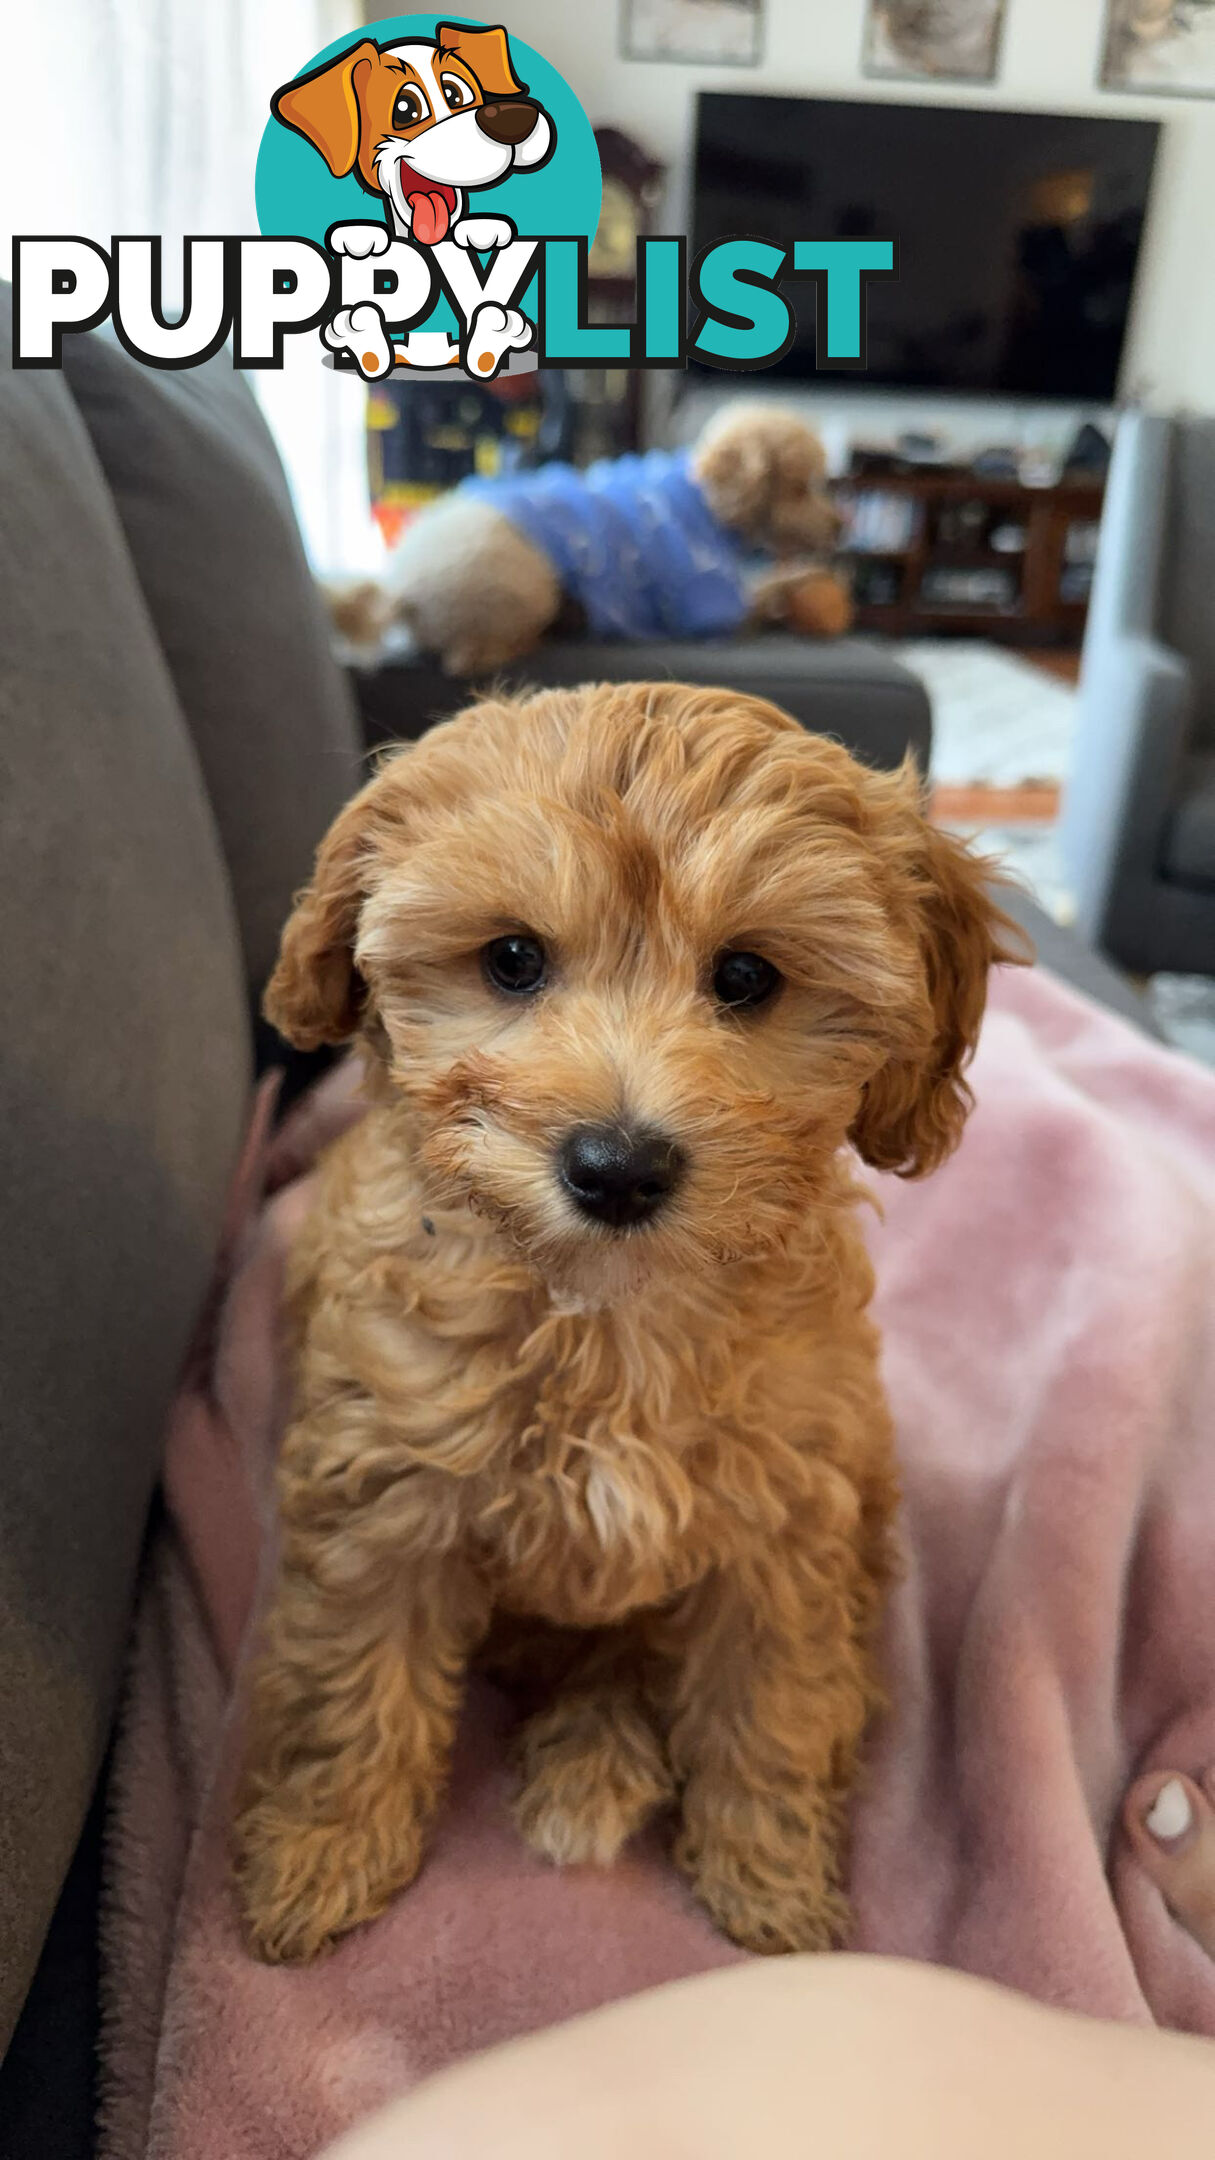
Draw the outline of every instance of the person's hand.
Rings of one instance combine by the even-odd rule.
[[[1134,2160],[1156,2150],[1206,2151],[1215,2135],[1215,2043],[1178,2035],[1108,2024],[1047,2008],[985,1982],[904,1961],[848,1956],[760,1961],[665,1987],[484,2055],[431,2081],[332,2147],[327,2160],[605,2160],[990,2160]]]

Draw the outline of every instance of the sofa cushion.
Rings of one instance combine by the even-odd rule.
[[[249,387],[224,351],[199,368],[170,373],[140,366],[106,335],[96,333],[64,340],[64,368],[115,500],[138,575],[202,765],[234,890],[251,995],[257,996],[272,964],[292,895],[308,874],[316,845],[337,809],[359,783],[357,734],[350,692],[329,651],[327,615],[308,569],[278,455]]]
[[[0,2052],[22,1999],[83,1818],[110,1726],[140,1542],[171,1389],[204,1294],[248,1093],[248,1025],[231,894],[198,765],[98,461],[63,377],[52,371],[12,371],[9,295],[0,287],[0,921],[0,1005],[6,1020],[0,1076],[0,1640]]]
[[[1215,753],[1194,755],[1186,760],[1176,805],[1165,828],[1163,866],[1166,876],[1180,883],[1215,892]]]
[[[1194,685],[1195,701],[1192,747],[1215,754],[1215,609],[1212,605],[1212,586],[1215,579],[1215,418],[1180,418],[1173,426],[1166,532],[1160,579],[1160,633],[1164,643],[1186,655]]]
[[[719,640],[633,643],[583,640],[553,641],[500,671],[494,679],[509,688],[568,686],[585,682],[669,680],[726,687],[776,703],[812,731],[836,736],[861,759],[879,768],[895,766],[910,748],[926,772],[931,744],[931,707],[922,682],[877,645],[863,639],[815,640],[781,634]],[[454,713],[484,686],[445,676],[434,660],[421,655],[360,673],[357,687],[372,742],[414,738],[437,719]]]

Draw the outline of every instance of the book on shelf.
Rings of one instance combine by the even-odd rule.
[[[918,536],[924,508],[914,497],[877,488],[839,490],[835,498],[845,520],[841,543],[843,548],[859,554],[899,554],[908,552]]]

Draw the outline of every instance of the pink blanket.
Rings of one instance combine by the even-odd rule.
[[[875,1741],[853,1858],[858,1947],[944,1961],[1097,2014],[1215,2033],[1215,1965],[1172,1920],[1123,1841],[1116,1814],[1129,1780],[1158,1763],[1197,1773],[1215,1754],[1215,1083],[1036,971],[999,979],[974,1072],[978,1106],[956,1160],[921,1187],[882,1179],[885,1221],[873,1231],[888,1378],[905,1470],[908,1567],[887,1632],[894,1711]],[[237,1736],[231,1684],[265,1546],[268,1466],[284,1408],[275,1319],[283,1255],[308,1196],[306,1169],[320,1141],[358,1110],[348,1068],[268,1146],[264,1101],[235,1195],[221,1283],[167,1437],[167,1507],[140,1614],[117,1778],[107,1939],[106,2155],[112,2160],[270,2160],[311,2154],[371,2107],[458,2056],[633,1991],[738,1957],[691,1904],[654,1841],[608,1873],[548,1871],[522,1848],[507,1818],[506,1708],[486,1687],[469,1701],[451,1799],[422,1878],[379,1923],[312,1970],[265,1969],[242,1954],[225,1877],[224,1826]]]

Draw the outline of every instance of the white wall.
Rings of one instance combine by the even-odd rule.
[[[618,0],[502,0],[493,17],[540,50],[566,76],[596,124],[612,123],[632,134],[671,167],[670,230],[686,229],[686,192],[694,91],[699,87],[1064,109],[1152,117],[1165,123],[1136,303],[1123,369],[1122,391],[1166,408],[1182,405],[1215,412],[1215,100],[1118,96],[1095,88],[1105,0],[1010,0],[999,80],[993,86],[906,84],[868,80],[860,69],[865,0],[767,0],[765,58],[757,68],[735,69],[626,61],[620,57]],[[920,418],[929,401],[916,401]]]
[[[158,233],[165,238],[164,270],[171,306],[183,234],[255,233],[254,168],[270,92],[330,39],[358,25],[357,0],[99,0],[55,0],[55,5],[6,17],[5,59],[11,84],[75,82],[70,151],[48,158],[46,113],[35,95],[12,96],[0,134],[0,277],[8,277],[12,233],[86,234],[107,247],[116,233]],[[379,567],[384,549],[368,505],[362,388],[321,365],[318,340],[287,338],[284,369],[251,371],[247,379],[262,401],[282,454],[311,560],[323,572],[360,573]]]

